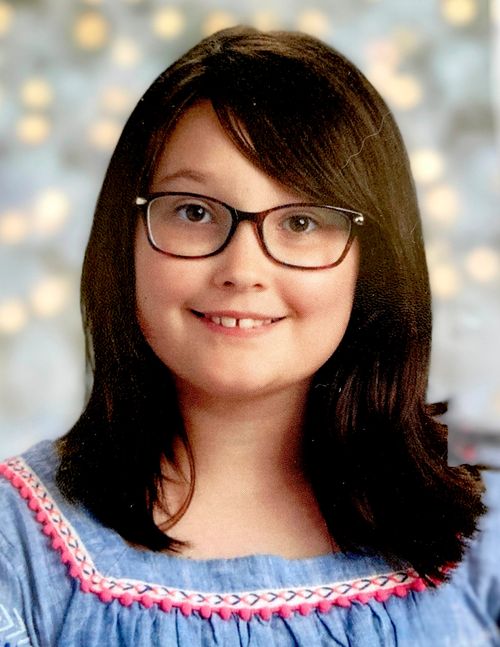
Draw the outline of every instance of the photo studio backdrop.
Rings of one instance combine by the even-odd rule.
[[[314,0],[180,0],[174,3],[157,0],[95,0],[64,2],[57,0],[0,0],[0,457],[17,453],[42,438],[53,438],[65,432],[79,415],[84,401],[84,354],[79,309],[79,275],[94,206],[109,156],[130,111],[156,75],[203,36],[239,22],[265,29],[294,29],[314,34],[341,50],[357,64],[380,91],[396,115],[408,147],[421,205],[433,292],[434,334],[429,399],[449,399],[450,455],[459,461],[500,463],[500,227],[497,117],[500,91],[498,35],[500,22],[500,4],[483,0]]]

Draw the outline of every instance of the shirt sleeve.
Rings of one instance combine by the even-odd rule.
[[[500,628],[500,471],[492,470],[483,474],[486,489],[484,500],[487,507],[487,513],[480,519],[478,537],[471,554],[470,568],[471,577],[474,587],[485,605],[489,616],[493,618],[496,623]]]
[[[0,647],[35,647],[28,630],[25,614],[25,602],[19,578],[9,558],[10,550],[4,539],[0,536]]]

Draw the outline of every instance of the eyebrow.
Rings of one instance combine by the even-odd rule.
[[[201,172],[192,169],[186,168],[182,168],[177,171],[171,174],[164,175],[155,182],[159,184],[166,182],[170,182],[179,179],[187,179],[201,184],[205,183],[209,180],[209,176]]]

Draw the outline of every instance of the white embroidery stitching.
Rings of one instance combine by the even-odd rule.
[[[22,645],[31,646],[31,642],[27,634],[26,626],[19,612],[16,608],[12,608],[12,616],[4,605],[0,604],[0,635],[12,629],[14,630],[4,636],[6,643],[12,646],[17,645]],[[18,637],[15,643],[11,643],[12,639]],[[3,627],[2,623],[5,621],[6,623]],[[23,637],[24,633],[27,636]]]

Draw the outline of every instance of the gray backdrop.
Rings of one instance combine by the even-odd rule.
[[[375,84],[395,112],[410,153],[421,204],[434,298],[434,343],[429,398],[450,398],[451,408],[448,418],[458,453],[471,462],[480,459],[500,460],[492,442],[500,437],[500,339],[500,224],[497,201],[500,188],[494,124],[499,82],[495,38],[500,22],[498,5],[481,0],[320,0],[309,2],[295,0],[181,1],[168,3],[152,0],[61,2],[57,0],[0,0],[0,122],[2,154],[0,160],[0,456],[21,451],[37,440],[62,434],[78,416],[83,402],[84,366],[78,299],[79,274],[94,204],[110,153],[131,108],[156,75],[202,36],[230,24],[243,23],[268,28],[300,29],[319,36],[349,56]]]

